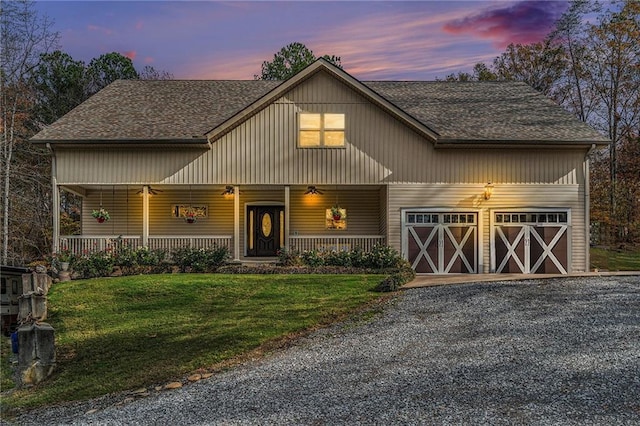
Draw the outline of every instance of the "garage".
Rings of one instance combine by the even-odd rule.
[[[538,274],[546,273],[561,274],[567,274],[569,269],[569,239],[570,215],[568,209],[559,211],[498,211],[493,213],[491,263],[491,269],[497,273],[515,273]]]
[[[416,273],[430,274],[473,273],[478,273],[478,215],[474,212],[443,212],[405,211],[404,216],[403,236],[405,257],[411,264]]]

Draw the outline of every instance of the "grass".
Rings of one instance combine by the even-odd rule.
[[[600,270],[617,271],[640,271],[640,250],[630,251],[632,250],[613,250],[601,248],[591,248],[590,252],[592,269],[596,268]]]
[[[2,397],[3,411],[7,411],[91,398],[109,393],[165,383],[200,369],[214,370],[223,363],[271,342],[276,342],[296,333],[342,318],[382,295],[370,291],[382,278],[374,275],[264,275],[168,274],[82,280],[56,284],[49,294],[49,323],[55,328],[57,361],[56,371],[47,381],[33,388],[14,391]]]

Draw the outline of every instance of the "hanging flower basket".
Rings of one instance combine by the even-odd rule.
[[[342,209],[337,205],[336,205],[332,207],[331,208],[331,214],[333,218],[334,221],[338,221],[342,219],[343,215],[342,213]]]
[[[109,213],[103,208],[98,209],[100,210],[93,210],[92,215],[97,221],[98,223],[102,223],[109,220],[110,218]]]
[[[186,223],[192,224],[196,222],[196,216],[195,212],[191,211],[190,211],[186,213],[185,214],[184,219]]]

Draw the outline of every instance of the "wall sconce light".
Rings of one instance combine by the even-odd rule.
[[[235,191],[234,187],[230,185],[227,185],[225,189],[221,194],[222,195],[225,197],[231,197],[234,195]]]
[[[323,192],[318,189],[314,186],[308,186],[307,190],[304,193],[304,195],[312,195],[310,196],[317,195],[323,195]]]
[[[484,196],[485,200],[489,200],[491,197],[493,192],[494,186],[490,180],[484,187]]]
[[[147,185],[147,192],[149,196],[153,196],[157,195],[161,192],[164,192],[161,190],[156,190],[152,189],[150,185]],[[141,196],[143,195],[144,191],[142,188],[141,190],[137,191],[137,194]]]

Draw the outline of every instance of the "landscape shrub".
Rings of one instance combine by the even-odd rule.
[[[308,266],[313,267],[324,265],[324,259],[321,252],[314,250],[309,250],[301,253],[301,258],[303,263]]]
[[[389,292],[396,291],[403,285],[413,280],[416,275],[408,261],[403,259],[398,263],[399,267],[394,269],[388,276],[379,283],[374,290],[380,292]]]
[[[225,246],[213,246],[208,248],[194,248],[186,247],[175,250],[172,255],[173,262],[179,267],[182,272],[214,272],[227,261],[230,257],[229,249]]]
[[[364,251],[361,247],[356,247],[355,249],[349,252],[350,262],[353,267],[367,267],[368,257],[368,253]]]
[[[373,268],[399,268],[401,265],[403,260],[397,250],[389,246],[381,245],[375,245],[372,249],[366,256],[366,266]]]
[[[128,244],[121,242],[117,242],[112,252],[114,259],[114,265],[119,267],[122,274],[127,275],[150,273],[160,273],[169,271],[170,267],[165,260],[167,252],[161,249],[151,249],[147,247],[140,247],[136,249],[131,248]]]
[[[331,266],[335,266],[348,267],[352,266],[351,252],[345,251],[329,251],[327,252],[323,252],[321,256],[323,260],[324,265]]]
[[[297,266],[302,265],[302,260],[300,256],[299,252],[295,251],[296,250],[290,251],[285,248],[283,248],[277,251],[278,258],[280,265],[285,266]]]
[[[83,256],[74,258],[71,264],[71,268],[76,275],[83,278],[90,278],[110,276],[115,264],[115,258],[113,257],[111,252],[104,251],[100,251]]]

